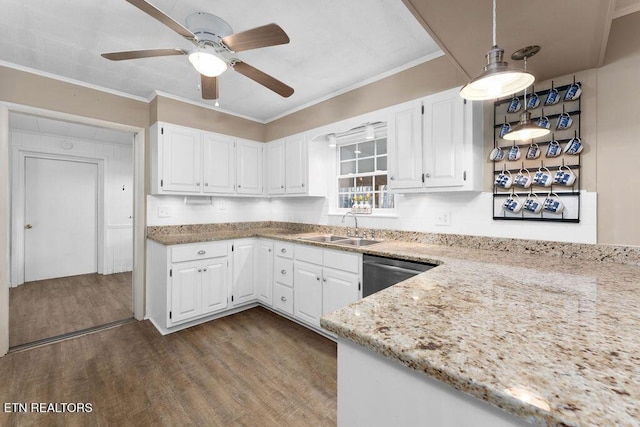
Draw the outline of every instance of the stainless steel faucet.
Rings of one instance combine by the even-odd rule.
[[[355,229],[354,231],[355,237],[359,237],[359,232],[358,228],[357,217],[350,211],[349,211],[343,215],[341,222],[344,223],[345,221],[345,217],[350,214],[351,215],[353,216],[355,224]]]

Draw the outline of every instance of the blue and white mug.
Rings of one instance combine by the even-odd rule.
[[[543,203],[543,209],[548,212],[559,214],[564,210],[564,204],[556,194],[550,192],[546,197]]]
[[[528,148],[525,156],[527,160],[532,160],[536,159],[540,156],[541,152],[540,148],[539,148],[538,144],[534,143],[532,143]]]
[[[502,148],[496,147],[491,152],[489,158],[493,161],[498,161],[502,160],[505,156],[505,152]]]
[[[557,120],[556,127],[557,130],[564,130],[570,128],[572,125],[573,121],[569,113],[561,113]]]
[[[512,176],[510,172],[506,170],[505,170],[498,174],[498,175],[495,180],[495,185],[501,188],[508,189],[511,187],[513,180]]]
[[[519,196],[515,194],[511,194],[504,202],[502,206],[503,209],[508,212],[514,213],[518,213],[521,211],[523,204],[520,200]]]
[[[520,170],[513,180],[513,184],[525,188],[525,189],[530,187],[532,182],[531,173],[526,169],[520,169]]]
[[[570,85],[566,92],[564,96],[564,101],[571,101],[575,100],[579,98],[581,94],[581,83],[577,82],[579,83],[574,83]]]
[[[553,184],[561,185],[566,186],[572,186],[576,180],[576,176],[572,170],[567,166],[560,166],[558,170],[554,175]]]
[[[537,108],[540,104],[540,99],[536,92],[534,92],[528,97],[526,105],[526,109],[531,110]]]
[[[550,120],[545,116],[541,116],[537,121],[537,125],[543,128],[549,129],[550,127]]]
[[[534,185],[548,187],[552,185],[553,179],[550,171],[546,168],[541,167],[535,172],[532,180]]]
[[[537,214],[541,212],[543,206],[538,197],[535,193],[530,193],[523,204],[523,209],[531,213]]]
[[[507,113],[515,113],[521,110],[522,104],[518,97],[514,95],[510,101],[507,108]]]
[[[583,150],[584,146],[581,141],[579,137],[576,136],[569,141],[563,151],[566,154],[576,155],[578,154]]]
[[[558,90],[552,88],[547,94],[544,104],[545,106],[549,106],[557,104],[559,102],[560,98]]]
[[[555,139],[548,144],[546,152],[545,155],[547,158],[554,158],[559,156],[562,152],[562,148],[560,144]]]
[[[515,161],[519,160],[521,156],[521,152],[519,147],[518,146],[514,144],[509,150],[507,156],[508,160],[511,161]]]

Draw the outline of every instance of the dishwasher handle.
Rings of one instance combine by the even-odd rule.
[[[388,270],[398,272],[412,274],[416,275],[425,271],[419,270],[410,269],[394,266],[383,264],[377,263],[373,261],[364,261],[363,263],[375,268],[379,268],[384,270]]]

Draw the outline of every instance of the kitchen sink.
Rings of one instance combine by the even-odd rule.
[[[329,243],[341,240],[345,240],[349,238],[346,237],[333,235],[320,235],[322,236],[304,237],[300,237],[299,239],[301,240],[317,242],[322,242]]]
[[[356,246],[358,247],[363,246],[367,246],[375,244],[380,243],[380,242],[376,240],[372,240],[361,238],[348,238],[350,239],[346,239],[333,242],[338,245],[352,246]]]

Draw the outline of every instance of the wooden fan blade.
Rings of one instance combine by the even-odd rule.
[[[294,93],[294,89],[280,81],[257,69],[244,62],[236,62],[233,66],[234,70],[275,92],[283,97],[289,97]]]
[[[181,49],[150,49],[146,50],[126,51],[119,52],[103,53],[101,56],[107,59],[115,61],[134,59],[142,58],[155,57],[178,55],[185,55],[188,53]]]
[[[201,74],[201,91],[203,99],[218,99],[218,90],[217,77],[209,77]]]
[[[271,46],[289,43],[290,40],[286,33],[276,24],[272,23],[270,24],[230,35],[222,38],[222,42],[231,50],[237,52],[258,48]]]
[[[151,4],[144,0],[125,0],[128,2],[170,28],[177,33],[187,39],[194,42],[198,40],[197,36],[188,29]]]

